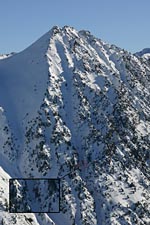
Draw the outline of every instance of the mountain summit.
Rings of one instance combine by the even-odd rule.
[[[149,191],[150,183],[150,110],[149,104],[150,98],[150,65],[149,60],[145,59],[138,54],[134,55],[116,46],[108,44],[95,37],[88,31],[77,31],[71,27],[66,26],[62,28],[54,27],[36,42],[22,52],[0,60],[0,167],[0,224],[30,225],[119,225],[150,224],[150,195]],[[56,186],[55,180],[60,180],[60,213],[46,212],[49,195]],[[19,203],[17,207],[20,213],[16,213],[10,208],[12,204],[10,193],[11,189]],[[35,208],[33,196],[37,196],[36,201],[38,205],[38,213],[34,213],[31,209]],[[25,215],[22,210],[22,204],[26,205],[29,210]],[[35,186],[26,179],[40,180]],[[53,200],[50,204],[56,207],[57,199],[53,195]],[[39,184],[41,194],[36,192]],[[50,183],[45,183],[50,179],[55,179]],[[22,194],[28,192],[27,199]],[[14,186],[9,185],[10,178]],[[42,178],[45,182],[42,187]],[[13,178],[18,180],[13,183]],[[18,179],[24,179],[25,183]],[[10,213],[11,209],[15,213]],[[32,188],[32,197],[30,194]]]

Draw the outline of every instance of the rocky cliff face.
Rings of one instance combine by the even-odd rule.
[[[61,28],[55,27],[46,34],[34,44],[22,52],[0,61],[0,165],[0,218],[1,224],[63,225],[77,225],[142,224],[150,224],[150,196],[149,192],[150,180],[150,109],[149,105],[150,97],[150,64],[148,59],[130,53],[113,45],[108,44],[94,37],[87,31],[78,31],[68,26]],[[17,214],[8,212],[9,202],[9,178],[50,178],[60,179],[60,213],[43,213],[41,208],[41,213]],[[40,201],[45,202],[46,195],[44,191]],[[19,189],[16,183],[16,190]]]

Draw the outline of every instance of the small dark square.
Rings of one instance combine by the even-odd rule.
[[[59,213],[60,211],[60,180],[58,179],[28,179],[14,178],[9,180],[9,212],[12,213]]]

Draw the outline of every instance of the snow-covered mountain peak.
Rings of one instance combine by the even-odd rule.
[[[149,62],[118,47],[107,43],[95,37],[88,31],[77,31],[73,28],[68,26],[61,28],[55,26],[38,40],[22,52],[0,61],[0,144],[1,148],[0,155],[0,174],[2,195],[0,195],[0,223],[5,224],[27,224],[31,223],[35,225],[73,225],[132,224],[150,224],[150,201],[148,189],[150,182],[149,170],[150,162],[149,150],[150,146],[150,110],[149,106],[150,80],[150,67]],[[60,178],[60,213],[56,214],[50,213],[32,214],[9,214],[8,209],[8,181],[11,178]],[[29,197],[26,202],[21,192],[22,183],[18,181],[15,189],[23,200],[18,211],[24,208],[22,204],[26,204],[26,208],[31,209],[34,201]],[[37,200],[42,206],[45,211],[44,201],[50,199],[45,190],[43,194],[39,194]]]

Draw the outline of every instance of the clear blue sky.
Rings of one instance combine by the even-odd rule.
[[[90,30],[92,34],[112,44],[116,44],[116,45],[132,52],[138,51],[146,47],[150,47],[150,0],[0,0],[0,53],[8,53],[14,51],[20,51],[27,47],[31,44],[55,25],[61,26],[68,25],[75,27],[77,30],[84,29]]]

